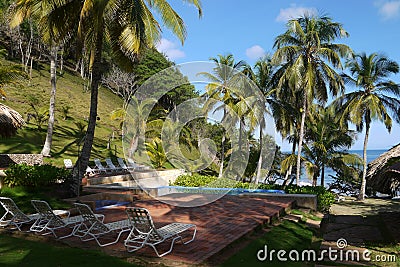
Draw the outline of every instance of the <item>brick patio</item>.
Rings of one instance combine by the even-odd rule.
[[[249,233],[262,224],[266,224],[270,222],[271,218],[279,216],[284,210],[291,207],[292,201],[277,198],[273,200],[269,199],[255,198],[244,198],[236,196],[225,196],[207,205],[196,207],[180,207],[172,206],[156,200],[141,200],[135,201],[133,206],[142,207],[148,209],[157,227],[173,222],[192,223],[197,226],[197,234],[194,241],[186,245],[176,244],[172,253],[164,257],[165,259],[193,264],[200,263],[217,253],[230,244],[241,237]],[[149,248],[144,249],[131,253],[125,252],[125,248],[122,241],[116,245],[106,248],[106,250],[123,253],[123,256],[127,257],[136,255],[150,257],[156,257],[154,251]],[[106,222],[127,218],[123,207],[117,207],[119,208],[107,209],[102,212],[106,215]],[[171,194],[166,197],[176,199],[178,196]],[[184,198],[190,199],[194,196],[187,194]],[[182,194],[179,194],[179,199],[182,201]],[[87,243],[96,244],[91,241]]]
[[[207,205],[195,207],[179,207],[166,204],[158,200],[150,199],[137,200],[131,205],[148,209],[157,228],[173,222],[191,223],[197,225],[197,232],[195,240],[187,245],[183,245],[179,242],[175,244],[173,251],[162,259],[163,264],[176,266],[185,263],[189,265],[202,263],[238,239],[251,232],[261,225],[270,223],[271,219],[280,215],[286,210],[291,208],[292,204],[291,200],[275,197],[271,199],[234,196],[227,195]],[[160,263],[152,248],[146,247],[131,253],[127,252],[123,244],[128,234],[122,235],[120,240],[117,244],[100,248],[95,241],[82,242],[78,237],[70,237],[59,241],[55,240],[53,236],[39,237],[33,234],[14,231],[13,233],[22,238],[27,235],[50,242],[61,242],[73,247],[85,249],[100,249],[105,253],[114,256],[129,258],[129,261],[134,260],[136,256],[144,257],[148,260]],[[111,222],[127,218],[124,205],[119,207],[108,208],[96,213],[105,213],[105,222]],[[170,203],[174,200],[192,204],[199,200],[199,197],[206,198],[210,196],[195,194],[185,194],[179,193],[161,197]],[[114,236],[107,236],[101,239],[103,243],[109,242]],[[159,251],[168,250],[168,245],[166,241]]]

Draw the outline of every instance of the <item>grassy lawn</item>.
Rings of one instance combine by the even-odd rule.
[[[13,188],[3,187],[0,191],[0,196],[8,197],[12,199],[21,210],[25,213],[36,213],[36,212],[30,202],[32,199],[43,200],[47,201],[53,209],[67,209],[71,207],[70,204],[62,201],[52,194],[53,193],[50,188],[45,189],[43,188],[35,188],[17,187]],[[0,206],[0,215],[4,214],[3,206]]]
[[[227,260],[220,266],[296,266],[310,266],[305,263],[299,262],[281,262],[277,260],[276,255],[272,261],[267,260],[261,261],[257,259],[257,254],[260,249],[264,249],[265,244],[268,251],[275,250],[277,251],[281,249],[288,251],[295,248],[298,251],[315,248],[315,240],[313,231],[302,224],[293,222],[285,219],[280,225],[274,227],[262,236],[253,241],[243,249]]]
[[[131,264],[119,258],[109,256],[99,251],[91,250],[84,250],[40,242],[21,239],[9,236],[5,234],[0,234],[0,266],[28,266],[32,267],[55,266],[108,266],[139,266],[137,265]]]
[[[56,115],[55,130],[53,138],[52,154],[52,158],[44,158],[45,162],[54,164],[59,166],[63,166],[63,158],[70,158],[75,162],[78,152],[78,146],[77,141],[80,141],[86,131],[79,128],[79,124],[87,125],[86,120],[89,114],[90,98],[90,92],[84,89],[88,82],[82,79],[74,72],[68,69],[64,69],[64,73],[57,76]],[[122,149],[121,140],[119,137],[118,127],[119,122],[110,119],[110,115],[113,110],[122,106],[122,100],[117,96],[107,89],[100,87],[99,94],[98,115],[99,119],[97,123],[94,145],[92,152],[92,158],[97,157],[102,158],[116,156],[122,156]],[[33,111],[29,104],[29,99],[32,95],[39,100],[36,106],[36,108],[42,111],[48,110],[50,93],[49,70],[47,65],[39,64],[33,71],[32,80],[21,85],[9,85],[4,88],[7,95],[6,101],[1,102],[18,111],[26,121],[28,113],[32,113]],[[27,125],[18,131],[17,136],[7,139],[2,139],[0,143],[0,153],[40,153],[46,136],[47,126],[47,120],[45,120],[40,131],[32,118]],[[66,120],[64,117],[61,110],[66,107],[70,108]],[[107,149],[107,142],[114,132],[114,138],[111,142],[110,149]],[[3,60],[2,63],[9,64],[9,62]]]

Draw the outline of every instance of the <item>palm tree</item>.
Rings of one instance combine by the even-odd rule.
[[[311,116],[309,116],[309,120],[306,121],[307,126],[307,130],[305,135],[306,143],[304,146],[305,150],[304,156],[307,160],[306,165],[307,173],[313,177],[313,185],[316,185],[319,174],[321,179],[321,186],[324,186],[325,171],[325,167],[331,167],[342,166],[348,164],[359,164],[361,163],[358,155],[346,153],[345,151],[351,147],[355,139],[355,132],[349,130],[347,126],[343,126],[339,121],[335,113],[334,107],[330,106],[326,108],[314,104],[310,109]]]
[[[343,57],[350,53],[351,49],[346,45],[342,44],[334,44],[335,39],[348,36],[340,23],[333,22],[330,17],[303,15],[302,17],[290,20],[287,24],[287,29],[285,33],[276,37],[274,45],[277,49],[273,56],[273,63],[278,64],[282,64],[279,71],[281,75],[279,79],[277,90],[277,94],[280,99],[286,98],[281,94],[280,89],[287,85],[295,90],[301,92],[301,99],[302,107],[300,111],[302,115],[301,119],[299,135],[297,161],[296,180],[298,184],[300,178],[301,158],[301,153],[304,136],[305,120],[308,113],[309,106],[316,100],[321,103],[325,103],[328,98],[328,89],[333,96],[344,90],[344,83],[340,75],[335,72],[334,68],[342,68],[340,57]]]
[[[370,128],[372,120],[377,120],[383,122],[390,133],[392,125],[392,119],[389,113],[392,113],[392,117],[400,124],[400,100],[392,96],[400,97],[400,85],[388,79],[388,75],[399,73],[399,64],[382,55],[375,53],[368,55],[361,53],[348,61],[347,65],[351,75],[343,74],[344,81],[361,89],[346,94],[336,100],[335,105],[342,115],[342,119],[355,124],[358,131],[362,131],[365,125],[365,133],[363,151],[363,172],[359,197],[360,201],[365,198],[367,163],[367,148]]]
[[[48,114],[48,124],[46,137],[45,142],[42,149],[41,154],[46,157],[50,157],[50,156],[55,118],[55,110],[56,88],[56,76],[57,58],[58,46],[55,40],[53,35],[46,32],[46,26],[43,26],[43,19],[50,10],[51,10],[48,1],[41,1],[19,0],[16,5],[15,11],[13,18],[11,22],[11,27],[15,27],[19,25],[24,21],[34,19],[34,21],[38,21],[39,31],[44,42],[50,45],[50,84],[51,82],[50,100]]]
[[[76,37],[85,48],[89,56],[89,68],[91,72],[91,82],[90,86],[91,94],[89,119],[85,141],[74,171],[79,178],[86,168],[91,154],[97,118],[98,88],[102,73],[102,54],[104,39],[109,42],[115,60],[122,66],[129,66],[141,51],[151,47],[160,39],[161,27],[152,12],[158,13],[164,25],[168,28],[183,42],[186,36],[186,30],[183,20],[169,4],[166,0],[138,0],[134,1],[122,0],[115,1],[69,0],[62,0],[58,1],[50,1],[48,11],[41,21],[44,28],[55,40],[61,40],[71,35]],[[200,17],[202,12],[199,0],[184,0],[196,6]]]
[[[260,99],[256,98],[257,104],[251,105],[251,111],[248,113],[256,116],[249,116],[253,117],[258,124],[259,129],[260,153],[257,164],[255,184],[258,184],[261,178],[263,162],[263,153],[266,148],[263,145],[264,141],[263,141],[265,126],[266,128],[266,119],[265,121],[266,109],[265,104],[269,104],[273,112],[275,107],[276,102],[274,96],[275,89],[273,91],[270,84],[273,73],[274,67],[271,62],[271,57],[267,55],[256,62],[254,66],[254,70],[249,67],[247,70],[252,81],[254,81],[257,86],[262,92],[264,96]]]
[[[235,77],[247,64],[243,61],[235,62],[234,58],[232,54],[225,55],[227,56],[218,55],[218,58],[210,58],[216,65],[213,69],[213,73],[202,72],[198,73],[206,78],[211,82],[206,87],[209,102],[208,100],[205,106],[206,109],[212,109],[216,103],[215,100],[219,100],[224,103],[223,106],[223,114],[222,121],[230,118],[229,113],[225,105],[232,107],[239,101],[235,92],[236,82]],[[222,135],[222,147],[219,172],[218,178],[222,177],[224,165],[225,155],[224,149],[226,138],[225,134]],[[243,127],[242,122],[241,122],[239,127]],[[240,139],[239,144],[240,146]]]

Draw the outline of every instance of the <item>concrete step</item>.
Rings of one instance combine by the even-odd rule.
[[[88,178],[87,181],[87,185],[109,184],[119,182],[132,180],[132,176],[128,173],[129,174],[122,174],[116,175],[104,176]]]

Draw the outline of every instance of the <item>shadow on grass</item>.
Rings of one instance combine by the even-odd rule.
[[[279,261],[276,256],[276,252],[280,250],[284,250],[288,253],[292,250],[297,250],[300,254],[304,250],[311,250],[314,246],[312,242],[313,235],[313,231],[301,224],[286,220],[279,225],[274,227],[267,233],[253,241],[248,245],[219,266],[310,266],[309,263],[297,261]],[[275,249],[275,253],[271,260],[268,256],[263,262],[257,258],[257,254],[260,250],[264,250],[266,245],[267,253]],[[288,254],[284,255],[287,259]]]
[[[37,241],[32,241],[10,236],[6,234],[0,233],[0,266],[28,266],[32,267],[53,266],[105,266],[137,266],[124,261],[118,258],[112,257],[104,254],[100,251],[94,250],[86,250],[75,248],[71,248],[55,242],[49,243],[45,243]]]

